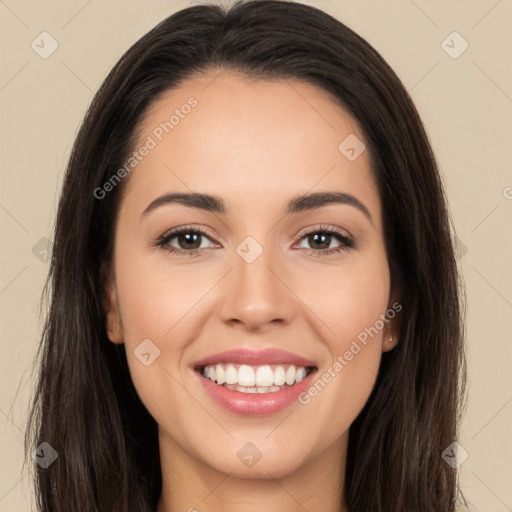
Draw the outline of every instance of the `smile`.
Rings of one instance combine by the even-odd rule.
[[[227,364],[206,365],[202,370],[202,375],[217,384],[232,390],[244,393],[261,393],[276,392],[300,382],[315,369],[312,367],[305,367],[292,365],[269,365],[253,366],[242,364],[236,364],[231,363]]]
[[[232,413],[249,416],[261,416],[276,413],[298,402],[298,395],[311,385],[312,375],[319,369],[312,361],[291,353],[276,349],[271,349],[260,351],[252,351],[245,349],[237,349],[213,355],[196,362],[193,367],[194,373],[204,391],[218,405]]]

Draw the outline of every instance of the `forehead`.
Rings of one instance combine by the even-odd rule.
[[[355,195],[364,201],[374,218],[380,219],[379,196],[370,170],[368,150],[363,150],[356,159],[346,157],[347,141],[359,152],[364,146],[364,138],[356,121],[323,90],[304,82],[288,80],[252,80],[235,73],[223,72],[217,75],[207,74],[198,76],[165,93],[149,107],[139,128],[137,147],[145,145],[151,146],[132,173],[125,195],[142,210],[156,195],[174,191],[210,193],[224,198],[231,209],[242,208],[257,212],[264,203],[268,207],[283,205],[291,197],[310,192],[335,190]]]

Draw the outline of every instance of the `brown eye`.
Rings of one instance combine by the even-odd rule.
[[[203,235],[193,232],[188,232],[186,233],[180,234],[171,238],[171,240],[175,238],[177,242],[180,249],[196,249],[200,248],[201,244],[201,238]]]
[[[197,229],[193,229],[186,227],[174,230],[163,235],[158,239],[155,245],[169,251],[170,252],[183,254],[188,253],[197,254],[201,249],[211,247],[212,243],[204,245],[205,240],[211,240],[204,231]]]
[[[321,227],[302,236],[301,240],[304,240],[309,246],[304,248],[313,255],[318,256],[341,252],[348,249],[355,247],[355,243],[352,238],[332,228],[325,228]],[[338,241],[337,245],[332,246],[332,242],[337,240]]]
[[[329,249],[333,236],[325,233],[320,234],[316,233],[315,234],[311,234],[307,236],[308,242],[313,249]]]

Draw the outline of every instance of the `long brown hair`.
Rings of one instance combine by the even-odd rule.
[[[171,15],[134,44],[112,69],[92,101],[76,139],[67,168],[56,219],[50,270],[43,294],[49,304],[38,355],[38,380],[31,408],[25,444],[27,458],[40,443],[48,442],[59,456],[47,469],[33,463],[38,510],[46,512],[155,512],[162,486],[156,423],[139,399],[129,374],[124,345],[114,345],[107,340],[103,302],[105,267],[111,263],[116,214],[126,179],[100,200],[93,193],[116,173],[133,149],[138,126],[149,105],[167,90],[204,71],[235,70],[256,79],[296,79],[326,90],[360,125],[371,160],[371,170],[380,192],[387,252],[393,286],[399,287],[403,309],[399,344],[384,355],[372,395],[350,429],[346,477],[343,483],[350,512],[454,512],[459,493],[456,470],[444,461],[441,454],[456,438],[465,395],[464,320],[464,295],[454,255],[453,230],[436,161],[416,108],[398,77],[372,46],[345,25],[317,8],[292,2],[258,0],[237,3],[228,9],[212,5],[193,6]]]

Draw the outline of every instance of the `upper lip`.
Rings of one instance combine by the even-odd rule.
[[[312,366],[316,366],[314,362],[296,354],[279,349],[252,350],[240,348],[240,349],[229,350],[211,355],[195,362],[194,367],[196,368],[223,363],[244,364],[258,366],[268,364],[292,364],[305,367]]]

